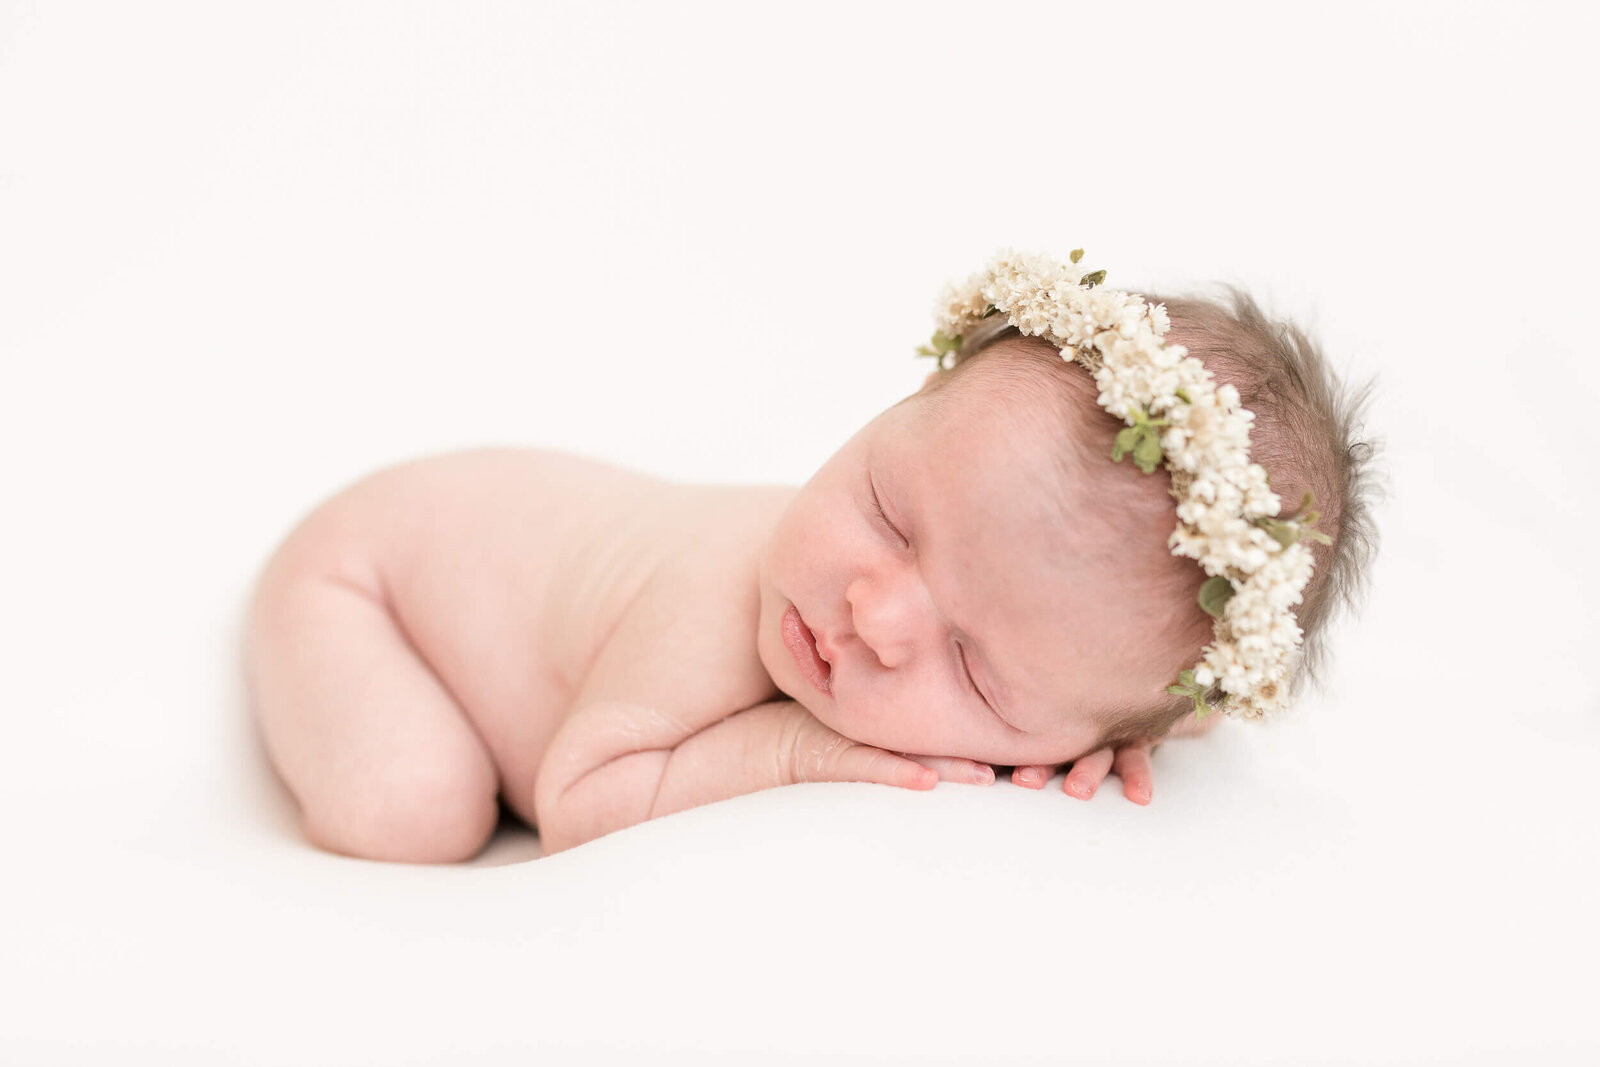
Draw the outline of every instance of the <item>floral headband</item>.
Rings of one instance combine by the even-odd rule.
[[[1126,454],[1147,475],[1161,462],[1169,470],[1179,523],[1167,541],[1173,555],[1196,559],[1209,577],[1199,589],[1198,605],[1214,619],[1214,640],[1166,692],[1192,698],[1197,718],[1213,711],[1208,695],[1227,715],[1256,719],[1286,706],[1303,635],[1290,606],[1300,603],[1314,564],[1304,537],[1330,544],[1328,536],[1310,528],[1319,516],[1308,491],[1294,513],[1279,518],[1280,504],[1263,467],[1250,461],[1249,430],[1255,415],[1242,407],[1233,385],[1216,385],[1212,374],[1182,346],[1161,341],[1170,324],[1163,305],[1147,305],[1141,296],[1103,287],[1106,271],[1085,272],[1078,266],[1083,250],[1074,250],[1067,265],[1047,256],[1003,250],[960,286],[946,285],[935,307],[936,333],[916,354],[935,358],[941,370],[960,362],[963,336],[984,319],[999,314],[1026,336],[1050,336],[1066,361],[1079,363],[1095,376],[1101,406],[1128,424],[1116,436],[1111,458],[1119,463]]]

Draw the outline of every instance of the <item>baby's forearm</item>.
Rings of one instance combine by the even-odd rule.
[[[789,700],[753,706],[716,722],[689,736],[672,748],[629,752],[612,758],[546,797],[540,808],[540,834],[545,853],[554,853],[652,818],[795,781],[793,761],[782,754],[792,749],[801,717],[809,714]]]
[[[810,714],[789,699],[752,706],[706,728],[677,745],[666,765],[649,815],[653,818],[724,799],[796,782],[793,755],[802,717]]]

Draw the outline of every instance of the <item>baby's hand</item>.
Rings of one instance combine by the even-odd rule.
[[[1102,748],[1075,761],[1063,784],[1063,791],[1084,800],[1090,799],[1108,772],[1117,774],[1122,779],[1125,798],[1142,805],[1150,804],[1153,790],[1150,755],[1164,740],[1179,737],[1197,737],[1215,728],[1224,716],[1213,714],[1204,719],[1186,716],[1168,730],[1164,736],[1150,736],[1118,746]],[[1041,789],[1055,773],[1059,765],[1015,766],[1012,776],[1013,783],[1028,788]]]
[[[1154,737],[1141,739],[1120,746],[1102,748],[1080,758],[1073,763],[1063,783],[1063,791],[1080,799],[1089,800],[1109,771],[1122,779],[1126,799],[1142,805],[1150,804],[1152,794],[1152,774],[1149,756],[1163,739]],[[1058,765],[1028,765],[1013,768],[1012,783],[1028,788],[1042,789],[1058,769]]]

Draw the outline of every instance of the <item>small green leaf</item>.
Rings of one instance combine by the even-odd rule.
[[[1213,576],[1201,585],[1197,598],[1199,605],[1206,613],[1214,618],[1221,618],[1226,604],[1234,596],[1235,590],[1230,580],[1223,576]]]
[[[1289,523],[1270,518],[1258,519],[1258,525],[1283,548],[1287,549],[1299,540],[1301,533],[1296,527]]]
[[[987,307],[982,317],[987,318],[997,313],[999,309],[995,305],[991,304],[986,306]]]
[[[940,358],[947,353],[961,350],[963,338],[959,335],[952,337],[948,336],[941,332],[936,332],[931,339],[931,345],[919,346],[915,351],[916,356],[926,356]]]
[[[1070,254],[1070,259],[1071,263],[1076,264],[1081,260],[1084,254],[1084,249],[1080,248],[1073,250]]]
[[[1163,454],[1159,440],[1154,430],[1147,427],[1139,427],[1139,436],[1133,448],[1133,457],[1136,464],[1146,474],[1152,473],[1161,460]]]
[[[963,339],[961,335],[949,336],[940,331],[934,333],[931,339],[931,345],[919,346],[915,351],[915,355],[937,358],[942,364],[942,357],[951,352],[958,352],[962,346]]]
[[[1107,271],[1103,269],[1083,276],[1080,283],[1087,288],[1092,288],[1104,282]]]
[[[1169,685],[1166,690],[1169,694],[1189,697],[1194,703],[1195,714],[1199,718],[1203,718],[1212,710],[1204,699],[1206,688],[1195,682],[1193,668],[1180,672],[1179,679],[1180,684]]]
[[[1120,462],[1124,454],[1134,449],[1139,439],[1139,431],[1137,427],[1127,427],[1117,433],[1112,454],[1113,462]]]
[[[1192,400],[1184,389],[1180,388],[1175,390],[1177,396],[1186,403],[1192,403]]]
[[[1307,492],[1299,507],[1286,518],[1261,517],[1254,522],[1286,550],[1304,537],[1325,545],[1331,545],[1332,541],[1326,534],[1311,528],[1320,517],[1320,511],[1306,510],[1312,501],[1312,494]]]

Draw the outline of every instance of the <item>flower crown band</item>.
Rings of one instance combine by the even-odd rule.
[[[1161,463],[1168,469],[1179,522],[1167,542],[1173,555],[1196,559],[1209,577],[1199,589],[1198,605],[1214,619],[1214,640],[1166,692],[1192,698],[1198,718],[1217,707],[1233,717],[1258,718],[1280,710],[1289,700],[1290,680],[1297,664],[1303,634],[1290,607],[1299,603],[1314,566],[1306,537],[1330,544],[1328,536],[1311,528],[1318,517],[1309,491],[1294,512],[1283,517],[1264,468],[1250,460],[1249,430],[1254,418],[1232,385],[1220,384],[1184,346],[1161,341],[1171,324],[1163,305],[1149,305],[1138,295],[1104,287],[1105,270],[1087,272],[1078,266],[1083,252],[1075,249],[1066,265],[1048,256],[1004,250],[959,286],[947,284],[935,307],[936,333],[916,354],[935,358],[941,370],[960,362],[963,338],[982,320],[1000,314],[1024,335],[1050,337],[1066,361],[1079,363],[1094,375],[1101,407],[1128,424],[1116,436],[1111,457],[1117,463],[1126,455],[1147,475]]]

